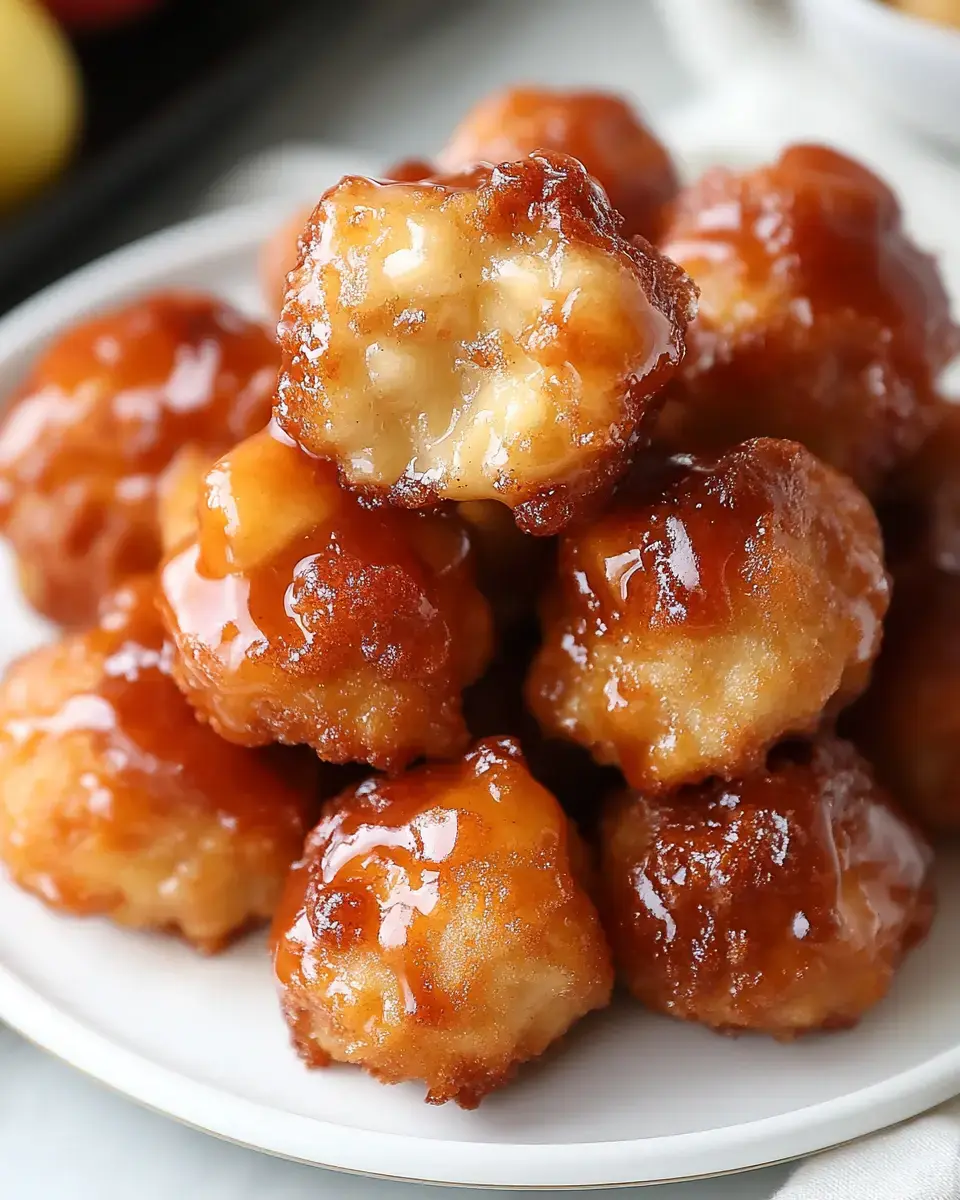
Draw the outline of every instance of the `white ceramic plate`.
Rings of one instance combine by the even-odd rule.
[[[626,1002],[582,1023],[557,1052],[523,1070],[517,1082],[473,1112],[425,1106],[418,1086],[383,1087],[351,1067],[309,1073],[292,1054],[279,1013],[262,936],[255,936],[213,961],[200,958],[173,939],[122,931],[104,922],[60,917],[6,883],[0,883],[0,1017],[50,1051],[144,1104],[222,1137],[277,1154],[334,1168],[430,1182],[509,1187],[588,1187],[676,1179],[741,1169],[811,1152],[908,1117],[960,1090],[960,958],[955,951],[955,930],[960,920],[960,854],[941,862],[942,908],[931,939],[908,962],[889,999],[852,1032],[782,1046],[760,1038],[727,1039],[650,1014]],[[250,311],[259,308],[255,274],[256,246],[277,221],[277,204],[201,218],[130,247],[60,283],[0,323],[0,396],[6,392],[44,341],[81,315],[159,286],[188,285],[213,289]],[[9,565],[0,560],[0,660],[42,640],[47,630],[23,608]]]

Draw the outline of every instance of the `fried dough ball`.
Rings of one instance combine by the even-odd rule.
[[[99,599],[123,580],[156,567],[161,554],[156,495],[157,477],[177,450],[188,441],[217,454],[268,422],[279,354],[268,332],[224,303],[200,294],[170,293],[142,298],[118,310],[81,322],[60,335],[42,355],[0,423],[0,527],[17,555],[24,594],[36,609],[64,625],[85,625],[95,619]]]
[[[284,1011],[298,1052],[313,1067],[335,1061],[359,1064],[382,1082],[423,1081],[430,1104],[452,1100],[469,1109],[510,1078],[521,1063],[539,1056],[585,1014],[608,1005],[612,984],[610,956],[598,918],[577,877],[583,848],[554,798],[531,778],[515,741],[490,738],[454,764],[425,766],[394,780],[371,779],[333,800],[307,841],[302,861],[295,866],[274,922],[276,967]]]
[[[851,712],[850,734],[874,764],[879,778],[909,813],[934,832],[960,832],[960,577],[922,568],[897,578],[892,609],[885,629],[884,642],[869,689]]]
[[[883,182],[858,163],[820,146],[793,146],[771,166],[744,173],[716,168],[680,196],[661,248],[695,279],[701,291],[699,320],[690,330],[685,367],[664,411],[659,437],[670,448],[697,453],[718,452],[747,437],[765,435],[798,440],[873,495],[889,473],[919,447],[931,423],[936,376],[960,347],[950,315],[948,297],[933,258],[921,252],[904,231],[898,200]]]
[[[323,196],[303,237],[301,263],[292,275],[279,329],[283,362],[275,413],[281,428],[312,454],[337,461],[343,482],[374,500],[421,508],[442,500],[500,500],[512,509],[518,524],[528,533],[553,534],[622,475],[659,399],[657,395],[682,356],[684,327],[695,311],[695,292],[683,273],[649,247],[622,240],[607,199],[573,158],[545,152],[444,182],[393,183],[348,176]]]
[[[12,665],[0,687],[0,855],[14,881],[56,908],[79,914],[105,914],[122,925],[177,931],[200,951],[213,953],[248,925],[271,918],[291,863],[299,854],[315,807],[316,770],[309,783],[288,773],[272,752],[250,751],[226,743],[199,722],[170,679],[171,646],[165,641],[156,607],[153,579],[132,582],[106,600],[99,626],[38,649]]]
[[[479,162],[500,162],[518,159],[539,149],[561,151],[578,159],[603,186],[614,208],[624,217],[624,236],[639,234],[654,241],[661,233],[666,208],[679,191],[679,178],[668,151],[621,98],[607,93],[566,91],[525,87],[508,89],[484,99],[463,119],[437,160],[444,170],[457,171]]]
[[[362,761],[386,770],[399,770],[419,756],[444,757],[461,752],[468,739],[461,712],[461,689],[481,674],[491,654],[491,620],[488,605],[474,584],[468,534],[455,516],[365,509],[337,484],[335,468],[305,455],[272,426],[234,448],[208,471],[199,512],[199,536],[181,548],[161,569],[163,611],[179,652],[173,674],[190,701],[224,738],[250,746],[276,741],[310,746],[329,762]]]
[[[657,790],[718,775],[731,778],[760,763],[765,750],[782,736],[815,730],[826,705],[837,708],[863,691],[878,647],[889,594],[879,529],[871,506],[852,483],[795,443],[756,438],[711,463],[674,459],[648,497],[627,494],[595,524],[561,539],[558,582],[544,603],[544,643],[528,678],[527,700],[546,733],[569,737],[590,748],[598,761],[619,765],[633,787]]]
[[[753,1030],[787,1040],[808,1031],[848,1028],[885,995],[905,952],[926,935],[933,913],[933,894],[926,881],[932,855],[920,834],[901,817],[872,778],[868,765],[848,743],[826,736],[796,755],[779,751],[766,767],[730,783],[713,781],[660,798],[625,792],[611,804],[603,819],[601,845],[605,924],[623,980],[633,994],[651,1008],[725,1032]]]

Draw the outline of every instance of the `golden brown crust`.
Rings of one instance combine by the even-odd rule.
[[[897,573],[892,610],[885,627],[883,646],[868,690],[850,714],[849,733],[875,765],[879,778],[909,813],[934,833],[960,832],[960,577],[919,565]]]
[[[571,738],[590,748],[599,761],[619,765],[633,786],[655,790],[718,775],[731,778],[760,763],[766,749],[784,735],[815,730],[826,704],[836,709],[863,691],[878,647],[889,596],[879,529],[871,506],[854,485],[795,443],[755,438],[711,463],[677,458],[647,482],[635,476],[615,507],[592,525],[561,538],[558,581],[543,603],[544,643],[528,678],[527,701],[546,732]]]
[[[933,896],[926,879],[932,855],[919,833],[899,815],[873,780],[868,767],[848,743],[826,737],[793,757],[784,751],[758,772],[730,783],[711,782],[660,798],[625,793],[610,805],[604,819],[601,843],[605,922],[623,979],[633,994],[651,1008],[725,1032],[754,1030],[786,1040],[808,1031],[849,1027],[885,995],[905,951],[926,934],[933,914]]]
[[[155,568],[161,555],[156,506],[156,480],[175,452],[188,441],[216,454],[268,421],[279,352],[264,329],[218,300],[190,292],[154,295],[71,327],[40,357],[0,424],[0,527],[18,556],[24,590],[33,607],[64,625],[85,625],[94,619],[100,597],[128,577]]]
[[[622,99],[609,93],[517,87],[487,97],[466,115],[437,159],[442,170],[458,170],[479,162],[499,163],[518,159],[540,149],[564,152],[579,160],[604,188],[612,205],[624,219],[624,237],[639,234],[653,241],[661,234],[666,208],[679,191],[679,178],[668,151]]]
[[[933,258],[921,252],[906,234],[898,201],[887,186],[858,163],[821,146],[793,146],[774,165],[742,174],[715,168],[680,196],[661,248],[691,274],[701,289],[700,316],[690,331],[687,359],[666,405],[658,435],[663,444],[682,451],[710,454],[750,436],[764,435],[796,439],[874,494],[891,471],[917,449],[930,426],[936,375],[960,347],[945,289]]]
[[[683,273],[644,242],[625,242],[605,197],[574,159],[546,152],[439,182],[390,183],[349,176],[323,196],[303,237],[301,262],[291,277],[279,331],[283,360],[275,414],[282,428],[310,453],[337,461],[342,481],[374,501],[421,508],[443,500],[501,500],[527,533],[552,534],[603,498],[624,470],[658,403],[658,394],[682,357],[684,328],[695,310],[695,292]]]
[[[334,1061],[357,1063],[384,1082],[423,1081],[431,1104],[453,1100],[470,1109],[511,1077],[520,1063],[538,1056],[584,1014],[607,1005],[613,980],[609,955],[596,912],[576,879],[577,837],[553,797],[533,780],[514,741],[490,738],[455,764],[425,766],[394,780],[370,779],[332,801],[307,841],[302,862],[295,867],[274,923],[276,971],[284,1010],[298,1051],[312,1066]]]
[[[269,755],[228,745],[199,723],[169,677],[172,649],[165,641],[154,603],[155,584],[144,578],[107,597],[99,627],[34,651],[9,668],[0,690],[0,854],[13,880],[56,908],[79,914],[106,914],[123,925],[174,930],[203,952],[214,952],[249,924],[269,919],[315,808],[316,771],[292,773]]]
[[[387,770],[399,770],[419,756],[444,757],[460,752],[467,741],[460,700],[461,689],[481,673],[492,651],[489,607],[474,585],[468,534],[455,516],[364,509],[337,485],[334,468],[310,458],[270,428],[234,448],[208,472],[198,541],[188,543],[166,563],[161,573],[164,614],[179,652],[174,676],[196,709],[225,738],[247,745],[280,742],[309,745],[327,762],[363,761]]]

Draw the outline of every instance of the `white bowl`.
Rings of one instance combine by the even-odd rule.
[[[890,115],[914,131],[960,149],[960,31],[904,14],[881,0],[793,0],[810,42],[833,75],[857,88],[874,108]]]

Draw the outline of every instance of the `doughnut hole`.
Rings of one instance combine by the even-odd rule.
[[[454,515],[366,509],[337,485],[335,468],[306,455],[270,427],[235,448],[212,467],[204,480],[197,537],[176,551],[161,571],[162,608],[178,652],[173,675],[198,713],[224,737],[247,746],[276,742],[308,745],[329,762],[361,761],[386,770],[399,770],[419,756],[444,757],[461,753],[468,739],[461,712],[461,689],[481,674],[493,649],[489,606],[475,586],[468,533]]]
[[[541,88],[523,87],[507,89],[483,100],[461,121],[437,161],[444,170],[457,171],[476,163],[513,161],[540,149],[559,151],[575,157],[605,189],[612,205],[624,218],[624,237],[638,234],[655,241],[662,231],[668,206],[679,190],[678,175],[668,151],[621,98],[604,92],[554,90]]]
[[[661,391],[682,356],[684,330],[695,309],[695,292],[685,275],[648,245],[625,242],[605,196],[574,159],[546,152],[439,182],[382,182],[348,176],[323,196],[301,240],[301,259],[291,278],[279,327],[282,363],[275,414],[281,428],[311,454],[337,462],[342,482],[375,501],[417,508],[445,501],[499,500],[513,510],[517,524],[528,533],[553,534],[606,495],[644,438]]]
[[[229,745],[198,721],[170,678],[171,651],[156,612],[153,580],[137,580],[106,599],[99,626],[34,651],[9,667],[0,688],[0,857],[13,881],[55,908],[80,915],[105,915],[122,925],[177,932],[200,952],[213,953],[250,925],[269,920],[317,807],[317,775],[273,755]]]
[[[625,792],[612,802],[603,819],[601,838],[603,909],[620,976],[633,995],[652,1009],[723,1032],[756,1031],[787,1041],[805,1032],[848,1028],[885,995],[905,953],[928,932],[934,898],[926,880],[932,854],[921,836],[895,809],[851,744],[826,736],[797,753],[781,750],[764,767],[733,782],[712,781],[661,797]]]
[[[796,440],[851,477],[871,496],[921,444],[933,421],[936,378],[960,347],[947,294],[934,259],[920,250],[905,231],[899,202],[885,183],[855,161],[821,146],[792,146],[772,165],[744,173],[715,168],[679,197],[661,248],[693,277],[701,291],[699,318],[689,333],[687,361],[664,409],[657,440],[681,452],[715,453],[749,437],[764,435]]]
[[[598,761],[619,766],[632,786],[654,791],[719,775],[730,779],[761,763],[766,749],[783,736],[814,731],[826,708],[834,712],[862,692],[878,649],[889,595],[879,528],[871,506],[851,482],[795,443],[755,438],[711,462],[680,458],[669,461],[648,485],[625,489],[617,505],[594,523],[561,538],[558,575],[543,604],[543,644],[527,677],[527,701],[546,734],[570,738],[587,747]]]
[[[41,355],[0,421],[0,528],[16,554],[24,595],[37,610],[61,624],[82,626],[95,620],[100,598],[128,577],[156,568],[161,555],[156,496],[158,476],[181,446],[190,442],[216,456],[267,422],[276,381],[278,350],[264,328],[213,297],[183,292],[153,295],[75,325],[57,337]]]
[[[383,1082],[421,1081],[430,1104],[454,1100],[469,1109],[512,1076],[520,1064],[540,1055],[586,1013],[608,1005],[613,980],[609,953],[596,912],[578,880],[579,839],[553,797],[532,779],[514,740],[492,739],[480,743],[457,763],[421,767],[393,780],[373,778],[343,793],[327,807],[292,874],[274,923],[275,963],[283,1010],[299,1053],[313,1067],[334,1061],[358,1064]]]

